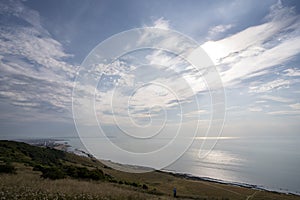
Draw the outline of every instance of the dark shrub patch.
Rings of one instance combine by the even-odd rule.
[[[54,167],[46,167],[48,168],[44,168],[42,169],[42,173],[41,177],[46,178],[52,179],[52,180],[65,178],[66,176],[66,174],[58,168]]]
[[[16,173],[16,170],[14,166],[13,167],[10,163],[6,163],[4,164],[0,164],[0,173]]]
[[[148,186],[144,184],[142,186],[143,189],[147,190],[148,188]]]
[[[94,169],[90,170],[84,167],[78,167],[74,166],[64,165],[62,168],[66,175],[67,175],[73,178],[80,179],[86,179],[97,180],[101,180],[105,179],[105,175],[102,170],[98,169]]]

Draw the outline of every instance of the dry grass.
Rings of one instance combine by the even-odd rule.
[[[196,181],[174,176],[166,173],[156,172],[134,175],[117,171],[110,169],[105,170],[110,172],[115,176],[123,180],[128,180],[147,183],[150,191],[156,188],[157,192],[163,195],[150,194],[139,188],[113,183],[98,181],[87,181],[70,179],[52,180],[44,179],[40,178],[40,172],[32,171],[31,167],[27,167],[21,164],[15,164],[18,169],[18,173],[13,175],[5,174],[0,175],[0,199],[16,199],[20,200],[24,199],[64,199],[68,200],[75,199],[158,199],[173,199],[171,195],[173,187],[176,186],[179,195],[179,199],[189,199],[224,200],[228,199],[233,200],[256,200],[280,199],[293,200],[300,199],[299,196],[274,193],[227,185],[204,181]]]
[[[14,175],[7,175],[9,174],[0,175],[0,199],[69,199],[162,199],[160,197],[142,192],[128,186],[123,186],[106,182],[85,181],[70,179],[53,180],[43,179],[40,178],[38,173],[34,173],[28,170],[26,170]]]
[[[280,194],[226,185],[202,181],[196,181],[184,179],[167,174],[161,174],[158,172],[137,175],[134,179],[142,181],[144,179],[149,178],[149,184],[158,188],[164,195],[155,195],[147,193],[139,189],[130,186],[98,181],[85,181],[70,179],[53,180],[43,179],[40,178],[40,173],[32,171],[29,167],[19,166],[18,167],[18,174],[8,175],[10,174],[4,174],[0,175],[0,199],[16,199],[20,200],[35,199],[90,199],[88,200],[101,199],[173,199],[170,194],[174,185],[176,186],[179,193],[179,199],[206,199],[223,200],[227,199],[260,200],[274,199],[283,200],[291,200],[300,199],[299,196]]]
[[[250,200],[260,199],[269,200],[277,199],[296,200],[300,200],[300,196],[283,194],[276,193],[265,191],[256,190],[249,188],[241,187],[218,183],[206,181],[197,180],[191,180],[181,177],[175,176],[171,174],[162,172],[153,172],[141,174],[134,174],[134,175],[111,169],[105,169],[106,172],[121,180],[130,180],[135,182],[146,183],[150,188],[154,188],[160,193],[167,195],[172,195],[172,190],[175,186],[177,189],[178,195],[183,198],[196,199],[218,199],[222,200],[226,199],[235,200]]]

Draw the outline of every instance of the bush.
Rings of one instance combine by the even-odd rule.
[[[41,173],[44,169],[44,167],[38,164],[36,164],[35,166],[34,164],[33,171],[41,171]]]
[[[131,183],[132,186],[136,187],[140,186],[136,183],[135,182]]]
[[[148,186],[144,184],[142,186],[143,189],[147,190],[148,188]]]
[[[16,173],[16,168],[9,163],[4,163],[6,164],[0,164],[0,173]]]
[[[52,180],[65,178],[66,176],[66,174],[64,172],[57,168],[53,167],[48,167],[50,168],[44,168],[42,169],[42,173],[41,177],[46,178],[52,179]]]
[[[65,165],[64,167],[63,165],[63,170],[66,174],[67,175],[73,178],[78,179],[86,179],[97,180],[101,180],[105,179],[105,175],[102,170],[98,169],[88,170],[88,169],[84,167],[80,167],[72,166]]]
[[[102,170],[98,169],[94,169],[94,170],[89,171],[88,178],[92,179],[93,180],[100,180],[105,179],[105,176]]]

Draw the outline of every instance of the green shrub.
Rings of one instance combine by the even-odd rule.
[[[66,176],[66,174],[58,168],[54,167],[46,167],[48,168],[44,168],[42,169],[42,173],[41,177],[46,178],[52,179],[52,180],[65,178]]]
[[[140,186],[136,183],[135,182],[131,183],[132,186],[136,187]]]
[[[16,173],[16,170],[14,166],[13,167],[10,163],[6,163],[4,164],[0,164],[0,173]]]
[[[143,189],[147,190],[148,188],[148,186],[144,184],[142,186]]]
[[[34,164],[33,171],[41,171],[41,173],[44,168],[42,165],[36,164],[35,166]]]
[[[89,171],[88,178],[92,179],[93,180],[101,180],[105,179],[105,176],[102,170],[98,169],[94,169],[94,170]]]
[[[76,179],[86,179],[97,180],[101,180],[105,179],[105,175],[102,170],[98,169],[96,169],[90,170],[84,167],[79,167],[73,166],[65,165],[62,167],[64,172],[69,176]]]

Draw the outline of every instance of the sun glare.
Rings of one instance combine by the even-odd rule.
[[[226,51],[226,47],[223,45],[217,43],[213,41],[209,41],[200,46],[206,52],[213,62],[216,65],[220,63],[220,59],[226,57],[228,53],[228,51]]]

